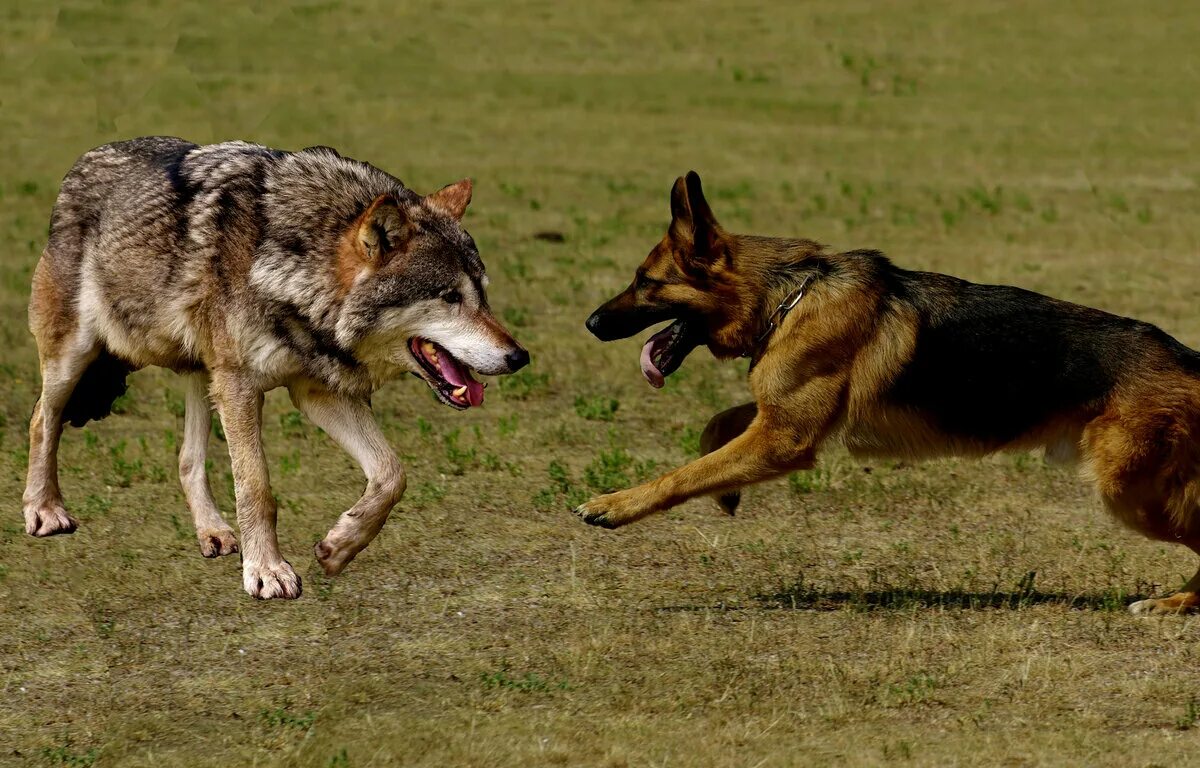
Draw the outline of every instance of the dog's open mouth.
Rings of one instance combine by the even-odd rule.
[[[431,341],[416,336],[409,341],[410,352],[428,375],[424,378],[443,403],[461,409],[480,405],[484,398],[484,384],[474,379],[470,368],[456,359],[442,347]]]
[[[652,335],[642,347],[640,359],[641,370],[647,381],[656,388],[660,388],[664,385],[665,377],[676,371],[687,355],[703,340],[695,330],[696,322],[683,319],[678,319],[664,329]]]

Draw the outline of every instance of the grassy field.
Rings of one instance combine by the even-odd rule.
[[[701,172],[717,214],[731,230],[808,236],[839,248],[879,247],[901,264],[1027,287],[1154,322],[1193,347],[1200,346],[1200,77],[1195,57],[1200,14],[1190,2],[875,3],[825,0],[806,4],[514,3],[169,3],[34,4],[5,0],[0,8],[0,496],[0,764],[40,766],[383,766],[1188,765],[1200,749],[1200,626],[1195,618],[1136,619],[1123,610],[1130,599],[1176,588],[1197,566],[1193,554],[1119,530],[1073,473],[1024,454],[973,462],[862,463],[834,450],[817,470],[749,491],[736,520],[699,501],[615,533],[590,529],[568,514],[573,502],[690,459],[708,415],[746,399],[744,369],[695,354],[661,393],[649,389],[637,370],[638,340],[600,345],[581,326],[590,309],[623,286],[667,223],[670,182],[691,167]],[[182,426],[182,384],[169,373],[138,372],[120,415],[64,436],[63,493],[81,524],[76,535],[37,541],[23,534],[19,504],[38,374],[24,307],[59,179],[81,151],[116,138],[165,132],[204,142],[241,137],[289,149],[324,143],[389,170],[424,192],[469,174],[477,187],[467,222],[491,271],[493,304],[534,355],[530,369],[493,385],[483,409],[456,414],[411,380],[378,393],[375,410],[409,471],[409,493],[377,541],[336,580],[321,576],[310,548],[361,489],[358,468],[275,392],[267,398],[267,438],[285,553],[305,579],[300,601],[256,603],[241,590],[237,558],[200,558],[174,467]],[[214,436],[212,475],[223,510],[233,519],[228,458]]]

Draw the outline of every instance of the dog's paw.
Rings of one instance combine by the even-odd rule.
[[[245,591],[257,599],[295,599],[301,595],[301,580],[288,562],[281,560],[272,564],[257,564],[249,562],[243,562],[243,582]]]
[[[1143,616],[1152,615],[1176,615],[1193,613],[1200,609],[1200,595],[1190,592],[1180,592],[1165,598],[1155,598],[1140,600],[1129,605],[1130,614]]]
[[[574,514],[587,524],[608,529],[613,529],[634,521],[645,515],[630,502],[628,496],[624,493],[613,493],[597,497],[586,502],[573,510]]]
[[[741,493],[738,491],[734,491],[715,497],[720,508],[728,515],[734,516],[741,500]]]
[[[209,528],[196,531],[201,554],[206,558],[214,558],[239,552],[239,546],[233,530],[227,528]]]
[[[314,555],[318,563],[322,568],[327,576],[337,576],[362,548],[356,549],[326,538],[314,545]]]
[[[75,531],[78,525],[77,521],[60,505],[48,505],[44,506],[26,506],[24,512],[26,533],[36,537],[45,537],[62,534],[69,534]]]

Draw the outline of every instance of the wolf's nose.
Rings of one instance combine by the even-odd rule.
[[[514,372],[526,366],[530,360],[530,356],[527,350],[521,347],[519,347],[507,354],[505,360],[510,372]]]

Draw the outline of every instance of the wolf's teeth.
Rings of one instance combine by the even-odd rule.
[[[465,385],[453,390],[452,395],[456,397],[463,397],[467,391],[467,387]]]
[[[435,348],[430,341],[424,341],[421,347],[424,352],[429,355],[436,357],[436,352]]]

